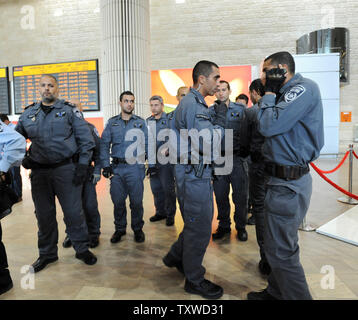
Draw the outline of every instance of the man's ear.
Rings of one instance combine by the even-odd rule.
[[[203,85],[205,81],[204,81],[206,77],[204,75],[200,75],[198,78],[198,83],[201,85]]]

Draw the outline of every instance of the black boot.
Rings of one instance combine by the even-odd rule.
[[[167,217],[166,220],[166,226],[173,226],[174,224],[174,217]]]
[[[92,237],[94,238],[90,238],[89,248],[90,246],[90,248],[94,248],[98,246],[99,244],[99,237]]]
[[[232,230],[220,227],[218,227],[216,233],[215,232],[212,236],[213,240],[215,240],[222,239],[225,235],[226,234],[230,234]]]
[[[115,231],[110,240],[111,243],[116,243],[120,241],[122,236],[126,234],[126,231]]]
[[[199,295],[207,299],[219,299],[223,294],[223,288],[215,284],[210,281],[205,279],[198,285],[194,284],[190,282],[186,279],[184,288],[186,292]]]
[[[271,273],[271,268],[267,261],[261,260],[260,261],[258,267],[261,274],[267,276]]]
[[[243,241],[243,242],[248,240],[248,235],[246,230],[244,229],[246,228],[238,228],[237,231],[237,236],[238,240]]]
[[[64,238],[63,244],[62,244],[64,248],[68,248],[72,246],[72,243],[68,236],[66,234],[65,240]]]
[[[249,300],[279,300],[274,297],[275,296],[270,295],[267,291],[267,289],[262,290],[264,291],[258,292],[251,292],[247,294],[248,301]]]
[[[54,262],[58,260],[58,257],[49,258],[43,257],[40,256],[32,265],[33,269],[34,269],[34,273],[36,273],[40,271],[45,268],[48,264]]]
[[[145,235],[143,231],[141,230],[136,231],[134,232],[135,236],[135,240],[137,243],[141,243],[145,241]]]
[[[151,221],[149,222],[154,222],[166,219],[168,217],[164,216],[157,214],[156,214],[149,219]]]
[[[93,253],[88,250],[87,251],[80,253],[76,253],[76,255],[75,255],[77,259],[81,260],[88,265],[93,265],[97,262],[97,258],[96,257]]]

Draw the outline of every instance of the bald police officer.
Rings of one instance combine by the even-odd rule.
[[[163,164],[158,161],[158,153],[163,145],[168,139],[165,140],[161,139],[159,135],[166,132],[162,132],[169,129],[169,120],[166,113],[164,111],[164,102],[162,96],[152,96],[150,99],[150,105],[152,116],[147,118],[147,124],[152,137],[156,144],[156,163],[154,167],[149,168],[147,173],[149,176],[151,189],[153,194],[156,211],[155,215],[150,218],[150,222],[154,222],[166,219],[166,225],[170,226],[174,225],[174,220],[176,209],[176,199],[173,164],[168,163]]]
[[[59,91],[58,83],[55,77],[51,75],[45,75],[40,78],[39,89],[42,100],[27,107],[19,119],[16,130],[26,138],[30,139],[32,143],[27,156],[23,159],[23,166],[31,170],[31,187],[38,225],[38,244],[40,256],[37,261],[33,264],[34,272],[40,271],[50,263],[58,260],[57,248],[58,236],[58,230],[56,218],[55,196],[57,196],[63,211],[66,230],[76,252],[76,257],[89,265],[96,264],[97,258],[88,250],[89,246],[88,232],[83,214],[81,196],[82,186],[87,174],[87,169],[95,144],[91,133],[79,110],[73,105],[63,100],[58,99]],[[73,158],[77,152],[79,156],[77,164]]]
[[[204,99],[207,95],[214,95],[218,89],[220,76],[219,68],[215,63],[208,61],[199,61],[193,69],[193,78],[194,86],[182,100],[176,110],[175,119],[176,128],[184,139],[190,130],[195,129],[199,133],[205,131],[211,140],[198,143],[194,140],[199,137],[194,135],[189,138],[189,148],[185,148],[182,153],[178,155],[178,160],[186,158],[188,165],[183,161],[176,165],[176,175],[179,179],[178,197],[182,198],[184,227],[178,239],[172,246],[169,252],[162,260],[167,267],[175,267],[184,274],[186,279],[184,288],[186,292],[203,296],[204,298],[217,299],[223,295],[223,289],[219,286],[204,278],[205,269],[202,265],[203,258],[211,236],[211,227],[213,215],[213,195],[212,180],[213,170],[212,163],[205,163],[204,159],[206,155],[203,148],[206,143],[212,147],[215,133],[224,136],[226,109],[220,106],[217,107],[215,117],[212,116]]]
[[[16,202],[17,199],[16,194],[12,194],[12,189],[9,190],[6,184],[6,174],[13,165],[20,165],[26,151],[26,141],[24,137],[6,125],[0,120],[0,220],[6,215],[10,213],[12,205]],[[0,224],[0,295],[8,291],[14,286],[8,268],[7,257],[5,247],[2,241],[2,232],[1,221]]]
[[[252,292],[248,294],[248,299],[255,300],[281,299],[288,300],[307,300],[312,299],[306,280],[303,268],[299,260],[298,229],[304,218],[308,209],[312,191],[312,179],[309,173],[309,163],[317,159],[324,144],[323,123],[323,111],[319,86],[313,81],[295,73],[295,63],[291,54],[287,52],[277,52],[264,60],[262,82],[265,86],[265,94],[260,103],[260,109],[258,116],[260,133],[266,138],[263,148],[263,153],[265,160],[265,171],[270,177],[267,186],[265,201],[265,229],[264,242],[266,258],[272,270],[268,278],[268,287],[261,292]]]
[[[118,243],[126,233],[127,221],[126,199],[129,195],[131,214],[131,227],[134,232],[134,238],[136,242],[140,243],[145,241],[145,235],[142,229],[144,224],[143,217],[143,199],[145,171],[145,161],[147,148],[148,132],[145,120],[133,113],[135,105],[135,98],[133,93],[129,91],[121,92],[119,99],[121,110],[120,114],[109,119],[102,134],[100,148],[100,156],[103,169],[103,177],[111,179],[110,193],[114,206],[114,217],[115,231],[111,238],[111,243]],[[133,142],[133,138],[137,140],[137,148],[130,153]],[[109,161],[112,157],[112,163]]]

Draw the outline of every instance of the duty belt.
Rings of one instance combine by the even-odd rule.
[[[265,173],[271,176],[286,180],[296,180],[300,178],[309,172],[309,166],[302,167],[300,166],[289,166],[279,165],[275,163],[265,163]]]
[[[118,158],[114,157],[112,161],[113,164],[117,164],[116,165],[121,163],[122,164],[127,164],[127,163],[126,159],[120,158]]]
[[[72,158],[68,158],[60,162],[52,164],[43,164],[37,163],[39,167],[39,168],[44,169],[52,169],[57,168],[59,167],[73,162],[73,160]]]

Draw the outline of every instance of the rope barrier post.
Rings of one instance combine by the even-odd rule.
[[[348,179],[349,193],[352,193],[353,185],[353,154],[354,150],[353,149],[354,145],[350,143],[349,148],[349,175]],[[343,203],[354,205],[358,205],[358,201],[350,197],[348,197],[344,196],[337,199],[339,201]]]
[[[313,227],[308,224],[307,225],[306,217],[307,216],[305,216],[302,223],[301,224],[299,228],[299,230],[309,232],[314,231],[317,229]]]

